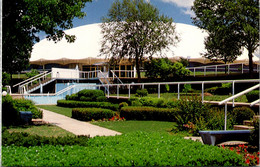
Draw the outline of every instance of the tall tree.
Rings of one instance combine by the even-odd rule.
[[[231,0],[227,1],[223,0],[214,0],[210,1],[206,0],[195,0],[192,9],[196,15],[193,19],[193,23],[199,27],[206,30],[211,34],[212,33],[214,34],[222,32],[221,30],[230,30],[232,33],[234,38],[223,38],[223,39],[232,41],[234,46],[236,44],[235,48],[239,48],[244,47],[248,50],[249,66],[249,72],[252,73],[253,71],[253,54],[259,45],[259,4],[258,0]],[[222,34],[218,34],[217,36],[221,37]],[[235,38],[238,42],[233,42]],[[226,45],[229,46],[234,47],[230,45]]]
[[[159,10],[153,6],[149,3],[147,3],[142,0],[124,0],[122,1],[116,0],[112,5],[106,17],[103,18],[103,22],[101,26],[102,30],[103,38],[102,47],[99,53],[107,55],[107,58],[110,58],[110,62],[117,62],[123,58],[127,58],[135,63],[138,77],[138,83],[141,79],[140,72],[140,65],[144,59],[146,55],[151,58],[155,54],[160,52],[164,49],[168,49],[170,45],[175,45],[179,38],[175,34],[175,27],[173,24],[173,19],[159,14]]]
[[[221,34],[220,32],[215,33],[211,32],[208,37],[207,36],[204,42],[207,52],[202,54],[204,55],[203,56],[213,61],[217,61],[221,60],[222,61],[226,64],[226,63],[230,63],[236,60],[239,55],[241,55],[242,52],[241,47],[238,43],[239,40],[235,38],[238,37],[231,32],[222,30]]]
[[[29,60],[33,45],[35,42],[39,41],[38,33],[42,31],[46,33],[49,40],[53,40],[56,42],[60,40],[64,37],[66,38],[68,42],[73,42],[76,36],[65,34],[64,30],[68,29],[73,27],[72,21],[74,17],[82,18],[86,14],[80,10],[85,6],[85,3],[92,0],[68,0],[64,1],[56,0],[4,0],[3,3],[3,58],[2,60],[3,64],[2,66],[4,71],[12,74],[13,73],[21,71],[27,68],[29,63]]]

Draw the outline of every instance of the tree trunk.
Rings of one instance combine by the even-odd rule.
[[[253,61],[252,56],[253,58],[252,52],[252,48],[248,48],[248,52],[249,62],[249,73],[251,78],[253,75]]]
[[[136,62],[136,67],[138,79],[137,82],[140,83],[141,81],[140,69],[140,65],[139,62],[140,64],[139,59],[137,55],[135,59],[137,60],[135,60]]]

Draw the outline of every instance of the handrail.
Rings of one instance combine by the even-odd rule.
[[[113,70],[110,70],[113,76],[113,81],[114,79],[114,75],[120,83],[123,84],[123,83],[115,73]]]
[[[236,98],[255,89],[260,87],[260,84],[258,84],[241,92],[226,99],[218,103],[220,105],[224,104],[225,102],[225,119],[224,126],[224,130],[226,130],[227,124],[227,102]],[[251,104],[250,107],[252,104],[251,102]]]
[[[28,89],[28,85],[31,83],[33,83],[33,82],[41,79],[47,76],[53,72],[48,72],[50,73],[45,73],[45,74],[39,77],[29,81],[21,85],[19,85],[19,90],[24,90],[22,89],[26,90],[26,93],[28,90],[27,91],[26,88],[27,86],[27,89]]]
[[[234,99],[245,94],[246,93],[247,93],[255,89],[260,87],[260,84],[258,84],[241,92],[226,99],[221,101],[222,102],[220,102],[217,104],[221,105],[228,102],[229,101]]]
[[[32,77],[25,80],[21,82],[14,85],[12,86],[15,87],[24,83],[38,77],[42,75],[43,75],[49,71],[44,71],[44,72]]]
[[[66,92],[67,91],[75,87],[75,85],[71,85],[71,86],[65,88],[56,93],[55,94],[55,95],[59,95]]]
[[[255,104],[260,103],[260,99],[259,99],[257,100],[256,100],[251,103],[250,102],[250,107],[254,106]]]
[[[101,70],[98,70],[98,71],[103,77],[107,82],[107,84],[110,84],[109,80],[108,80],[106,76],[105,78],[105,76]],[[97,77],[100,79],[102,77]]]

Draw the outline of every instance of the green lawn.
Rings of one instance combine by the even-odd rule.
[[[174,122],[155,121],[109,121],[107,122],[92,122],[92,124],[96,125],[110,129],[123,133],[128,133],[136,131],[152,132],[169,133],[175,124]]]
[[[209,101],[220,101],[224,100],[229,97],[233,96],[231,95],[214,95],[212,96],[204,96],[204,100]],[[178,94],[176,93],[162,93],[161,92],[160,97],[170,100],[177,100],[178,96]],[[243,95],[235,99],[235,102],[247,102],[247,100],[246,95]],[[191,95],[189,92],[188,94],[184,93],[180,93],[180,97],[182,98],[183,97],[191,97]],[[153,97],[157,98],[158,97],[158,93],[154,93],[152,94],[148,94],[148,97]],[[127,97],[130,95],[126,94],[119,94],[119,96]],[[193,95],[201,96],[201,93],[194,93]],[[110,94],[110,96],[117,96],[117,94]],[[137,97],[133,94],[131,94],[131,97]]]
[[[28,125],[26,126],[12,127],[8,128],[8,131],[11,132],[25,132],[32,135],[36,135],[49,137],[68,136],[75,136],[75,135],[57,126],[51,125],[38,125],[36,126],[32,125]]]
[[[52,105],[38,105],[37,107],[51,111],[55,112],[56,113],[64,115],[70,117],[72,116],[72,108],[58,107],[60,106]]]

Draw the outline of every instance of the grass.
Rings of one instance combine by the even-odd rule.
[[[72,108],[58,107],[60,106],[52,105],[38,105],[37,107],[51,111],[55,112],[56,113],[64,115],[70,117],[72,116]]]
[[[110,129],[123,133],[128,133],[137,131],[150,132],[169,133],[175,124],[174,122],[153,121],[152,121],[109,121],[105,122],[92,122],[92,124],[100,126],[106,128]]]
[[[233,96],[231,95],[215,95],[211,96],[204,96],[204,100],[209,101],[221,101],[227,98]],[[178,96],[178,94],[176,93],[160,93],[160,97],[164,98],[168,100],[177,100]],[[246,96],[247,95],[243,95],[235,99],[235,102],[248,102]],[[148,94],[148,97],[153,97],[157,98],[158,97],[158,93],[151,93],[153,94]],[[191,97],[191,94],[187,94],[186,96],[186,93],[180,93],[180,97]],[[130,95],[126,94],[119,94],[119,96],[127,97]],[[200,94],[202,93],[194,93],[194,95],[201,96]],[[117,96],[117,94],[110,94],[110,96]],[[131,97],[137,97],[133,94],[131,94]]]
[[[51,125],[36,125],[38,126],[32,125],[24,125],[26,126],[12,127],[8,128],[8,131],[11,132],[25,132],[31,135],[36,135],[49,137],[68,136],[73,136],[75,135],[57,126]]]

